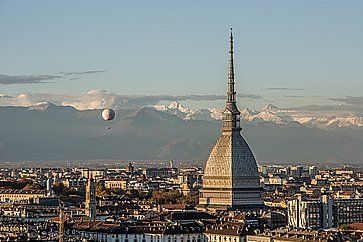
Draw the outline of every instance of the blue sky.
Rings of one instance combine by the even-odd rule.
[[[64,0],[60,1],[42,0],[25,1],[15,0],[0,0],[0,73],[6,77],[39,75],[63,76],[43,83],[0,85],[0,93],[10,94],[33,93],[75,94],[94,89],[103,89],[115,93],[128,95],[187,94],[224,94],[228,60],[228,34],[230,26],[234,28],[237,89],[239,93],[257,94],[263,96],[255,105],[262,105],[270,101],[282,106],[329,103],[328,99],[348,96],[363,97],[363,0],[306,0],[302,1],[280,0],[199,1],[195,0],[147,1],[120,1]],[[81,72],[85,71],[101,71],[96,73],[63,75],[64,72]]]

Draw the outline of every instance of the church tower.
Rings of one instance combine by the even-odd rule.
[[[93,179],[91,175],[88,180],[88,183],[86,189],[86,194],[85,209],[85,213],[88,218],[92,221],[95,220],[96,216],[96,191],[94,179]]]
[[[229,62],[228,74],[227,95],[226,107],[223,112],[223,120],[221,134],[210,154],[204,171],[203,184],[200,194],[198,209],[206,211],[227,210],[258,210],[263,207],[262,190],[260,183],[257,165],[255,158],[245,139],[241,136],[240,113],[236,104],[236,98],[234,72],[234,63],[233,36],[231,28],[230,39]]]

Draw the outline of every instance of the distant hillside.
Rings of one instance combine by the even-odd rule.
[[[206,120],[184,119],[175,114],[157,110],[151,107],[117,110],[117,115],[114,121],[107,123],[100,118],[101,110],[92,110],[80,111],[70,107],[55,106],[49,103],[43,103],[30,107],[0,107],[0,160],[52,160],[101,159],[149,159],[206,160],[210,150],[220,133],[220,121],[213,119]],[[250,122],[246,121],[243,125],[243,133],[254,152],[258,160],[279,161],[310,161],[341,160],[358,163],[363,161],[363,129],[346,127],[331,129],[322,129],[294,122],[287,125],[278,124],[273,122]],[[105,129],[109,125],[111,130]]]

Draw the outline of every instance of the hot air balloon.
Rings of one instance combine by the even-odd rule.
[[[103,110],[102,114],[102,118],[106,121],[110,121],[114,119],[115,115],[115,111],[111,109],[107,109]]]

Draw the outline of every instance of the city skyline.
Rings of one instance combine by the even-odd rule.
[[[93,0],[35,1],[4,0],[0,2],[0,26],[2,30],[0,67],[0,241],[117,242],[297,242],[301,241],[320,242],[363,241],[363,98],[362,93],[363,61],[362,2],[330,0],[297,1],[283,0],[206,1],[196,0],[131,1],[97,1]]]

